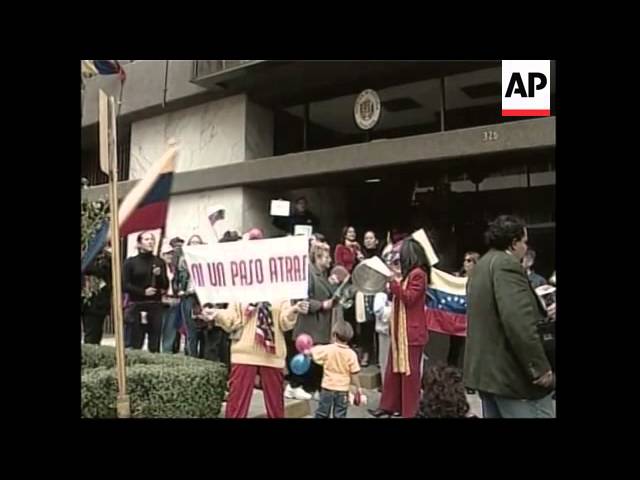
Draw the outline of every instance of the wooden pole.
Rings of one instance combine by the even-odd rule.
[[[116,354],[116,367],[118,388],[117,401],[117,418],[130,418],[130,402],[127,394],[125,357],[124,346],[121,274],[121,258],[118,211],[117,183],[118,179],[117,164],[117,140],[114,98],[109,98],[101,89],[99,98],[100,116],[100,153],[102,166],[106,157],[108,164],[110,205],[111,217],[112,274],[112,314],[114,323]]]

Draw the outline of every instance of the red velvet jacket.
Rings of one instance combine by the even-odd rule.
[[[390,282],[390,289],[394,297],[394,311],[398,311],[399,306],[397,302],[402,301],[405,305],[407,317],[407,323],[408,345],[413,346],[425,346],[428,340],[428,336],[425,312],[425,305],[426,287],[428,283],[427,274],[421,268],[415,268],[409,273],[407,285],[404,290],[400,282],[394,281]]]
[[[346,268],[350,274],[352,272],[354,267],[357,262],[356,251],[355,249],[353,250],[343,244],[338,244],[335,249],[334,255],[335,257],[335,264],[340,265]]]

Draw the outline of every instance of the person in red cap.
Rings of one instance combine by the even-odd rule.
[[[248,240],[252,240],[263,239],[264,237],[264,233],[260,228],[254,227],[249,230],[245,235],[246,235]]]

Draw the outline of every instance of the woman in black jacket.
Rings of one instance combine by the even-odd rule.
[[[153,254],[156,240],[154,235],[149,232],[142,232],[137,238],[138,255],[127,259],[123,267],[123,291],[129,295],[129,305],[125,317],[130,330],[130,347],[134,349],[141,349],[144,343],[145,336],[148,336],[148,351],[155,353],[159,352],[162,327],[163,311],[162,294],[167,291],[169,284],[165,262]]]

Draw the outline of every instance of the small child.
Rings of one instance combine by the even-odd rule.
[[[332,344],[312,347],[311,356],[314,362],[324,366],[319,405],[316,411],[315,418],[329,418],[333,409],[333,418],[346,418],[349,400],[349,391],[351,382],[356,388],[356,398],[363,397],[358,375],[360,368],[357,355],[348,345],[353,336],[353,327],[344,321],[338,321],[332,329]]]

